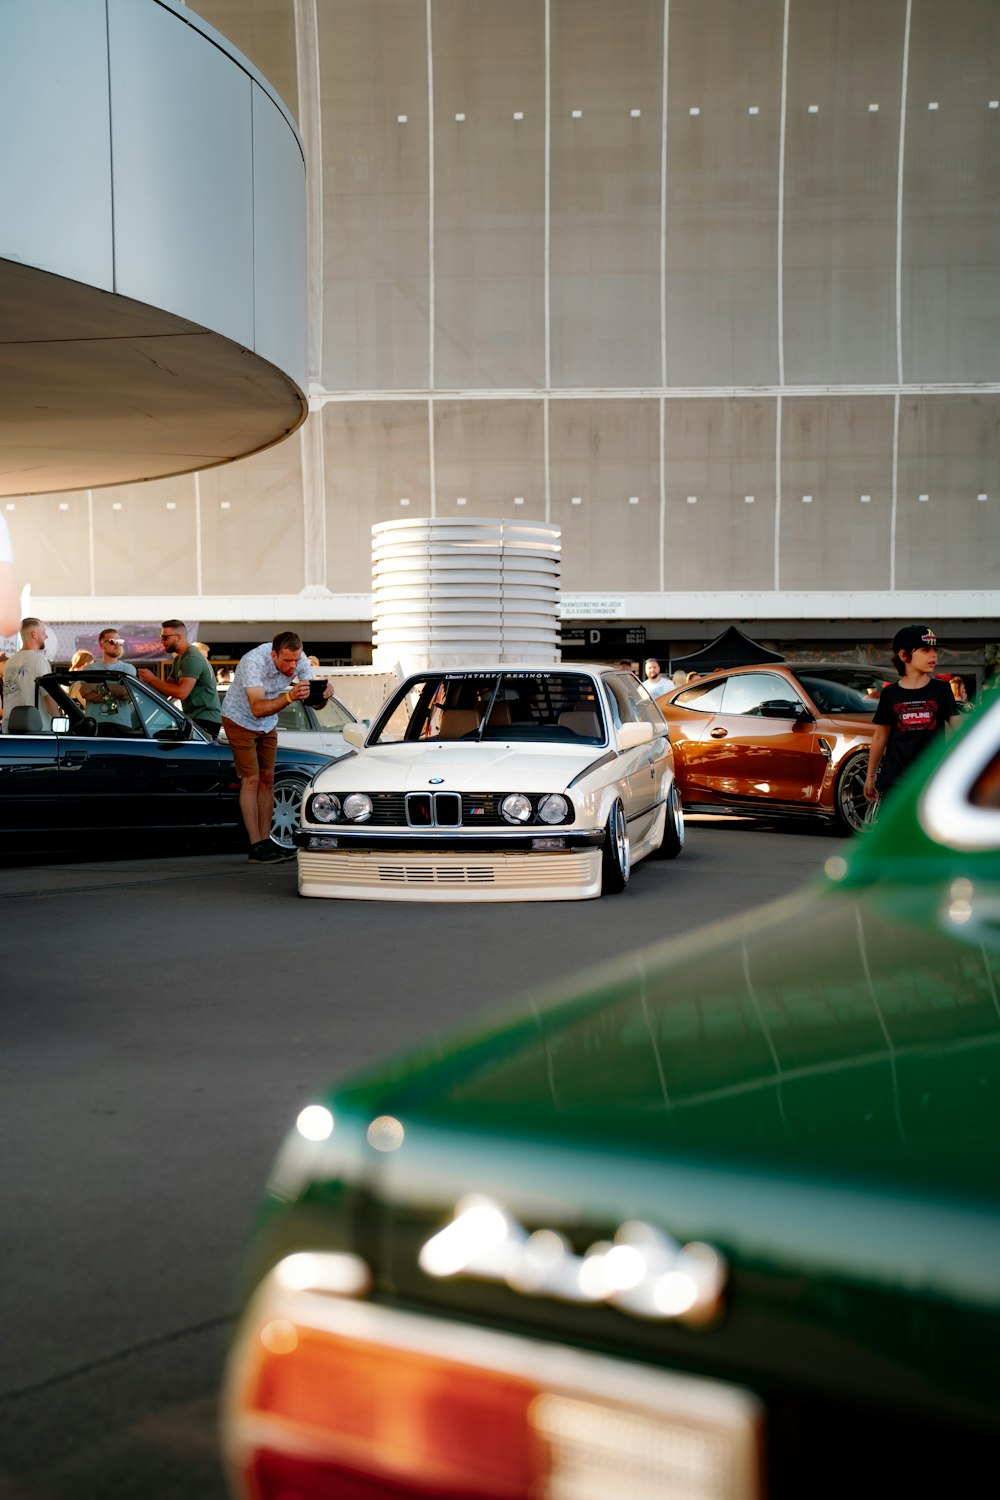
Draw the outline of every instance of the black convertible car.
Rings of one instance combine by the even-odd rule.
[[[155,832],[183,838],[244,839],[238,806],[239,783],[228,746],[214,742],[165,699],[125,673],[56,671],[37,680],[36,705],[12,707],[0,741],[0,829],[4,850],[66,846],[94,840]],[[329,763],[328,757],[304,750],[279,748],[275,772],[275,813],[271,837],[289,847],[303,793],[315,771]]]

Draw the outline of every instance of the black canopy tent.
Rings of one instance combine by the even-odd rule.
[[[736,626],[730,626],[716,639],[698,651],[671,660],[670,670],[675,671],[679,669],[704,673],[730,667],[780,662],[785,660],[784,656],[765,647],[747,637]]]

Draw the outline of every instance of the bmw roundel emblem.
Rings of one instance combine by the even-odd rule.
[[[433,777],[429,779],[429,784],[434,785],[438,785],[443,784],[444,778],[440,777]]]

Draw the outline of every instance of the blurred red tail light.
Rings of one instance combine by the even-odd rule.
[[[419,1476],[432,1494],[470,1493],[505,1500],[530,1493],[544,1456],[544,1447],[528,1425],[528,1408],[538,1392],[530,1383],[491,1371],[472,1372],[447,1360],[299,1328],[295,1349],[272,1355],[261,1346],[263,1355],[250,1396],[250,1408],[299,1433],[322,1434],[330,1455],[363,1469],[371,1467],[404,1478]]]
[[[312,1287],[290,1286],[279,1265],[249,1307],[231,1357],[226,1396],[225,1439],[233,1492],[250,1500],[386,1500],[420,1496],[451,1500],[688,1500],[754,1500],[759,1493],[759,1414],[755,1399],[744,1391],[692,1377],[682,1377],[569,1349],[355,1301]],[[308,1257],[321,1272],[324,1256]]]

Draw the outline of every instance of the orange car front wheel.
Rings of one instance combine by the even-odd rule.
[[[856,832],[866,826],[869,820],[870,807],[864,795],[864,785],[867,772],[868,750],[861,750],[848,756],[841,769],[836,786],[834,812],[838,830],[846,835]]]

